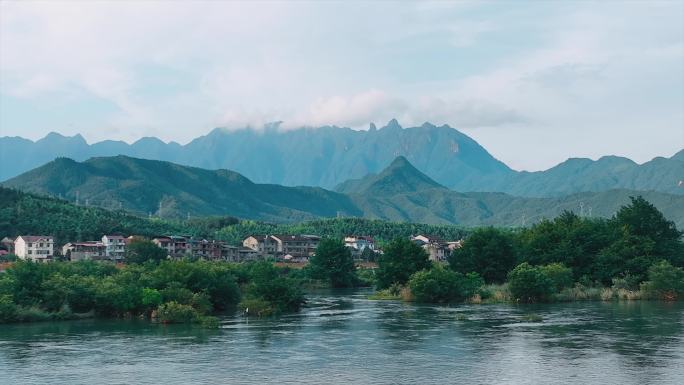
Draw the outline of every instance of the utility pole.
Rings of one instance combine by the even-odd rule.
[[[582,202],[579,203],[580,209],[580,217],[584,217],[584,203]]]

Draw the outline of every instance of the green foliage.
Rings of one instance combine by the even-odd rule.
[[[164,318],[171,322],[186,318],[174,315],[186,308],[175,305],[188,306],[201,317],[192,322],[217,323],[205,317],[208,313],[232,308],[240,301],[241,293],[239,279],[248,298],[267,302],[274,313],[298,310],[305,300],[298,281],[288,277],[286,272],[266,262],[238,265],[216,262],[199,261],[195,262],[166,260],[158,264],[127,265],[121,268],[114,268],[111,264],[88,261],[43,264],[21,261],[16,263],[0,276],[0,296],[3,300],[3,322],[18,321],[34,321],[80,317],[84,314],[112,317],[133,316],[138,315],[149,316],[154,309],[164,309]],[[169,307],[163,307],[169,303],[174,303]]]
[[[377,284],[380,289],[388,288],[393,284],[405,284],[414,273],[432,267],[428,255],[422,248],[407,238],[397,238],[385,246],[383,254],[378,257],[378,269],[376,270]]]
[[[554,282],[546,275],[541,267],[532,266],[525,262],[516,267],[508,273],[508,286],[510,291],[514,298],[523,302],[535,302],[548,300],[554,291]]]
[[[446,239],[460,239],[469,232],[462,227],[451,225],[433,225],[417,223],[397,222],[359,218],[335,218],[312,220],[294,224],[282,224],[268,223],[249,220],[244,220],[232,225],[227,226],[218,231],[216,236],[232,244],[241,244],[243,239],[252,234],[316,234],[323,237],[341,239],[348,234],[367,235],[372,235],[378,243],[384,243],[396,238],[407,238],[411,235],[418,234],[429,234]]]
[[[414,298],[417,302],[430,303],[446,303],[462,301],[467,299],[475,295],[485,282],[474,272],[465,276],[463,274],[446,269],[440,266],[436,266],[431,269],[417,272],[411,276],[408,285]]]
[[[541,272],[545,275],[551,280],[553,284],[553,288],[555,292],[559,292],[564,289],[572,286],[574,282],[573,277],[572,269],[569,268],[560,263],[551,263],[551,264],[540,266]]]
[[[78,206],[62,200],[29,194],[6,188],[0,186],[0,235],[15,236],[25,234],[49,234],[55,236],[55,245],[60,245],[70,241],[81,241],[99,239],[105,234],[120,233],[147,236],[170,233],[193,233],[192,228],[181,223],[142,218],[122,211],[112,211],[99,208]]]
[[[299,283],[290,278],[281,275],[279,270],[269,262],[255,262],[250,267],[250,271],[251,283],[246,286],[245,297],[248,299],[260,299],[269,303],[275,313],[298,311],[305,301],[303,293],[300,287]]]
[[[351,287],[355,285],[357,281],[356,270],[352,255],[350,251],[340,239],[324,238],[320,242],[313,257],[311,256],[308,267],[311,278],[325,280],[329,282],[331,286],[336,288],[343,287]]]
[[[261,298],[248,298],[241,301],[238,305],[238,309],[240,309],[245,315],[250,316],[265,317],[270,316],[274,314],[275,310],[271,302],[265,300]]]
[[[498,229],[491,227],[476,229],[466,240],[461,248],[454,250],[449,258],[449,263],[451,268],[462,273],[475,272],[482,276],[487,283],[500,283],[504,281],[508,272],[515,266],[516,260],[516,255],[513,244],[514,239],[512,234],[505,230]]]
[[[189,305],[179,303],[174,301],[172,301],[159,305],[156,315],[160,322],[165,323],[190,323],[199,321],[201,314],[196,309]]]
[[[12,254],[8,254],[4,255],[0,255],[0,262],[13,262],[17,261],[18,257],[16,255]]]
[[[157,263],[167,258],[167,252],[156,245],[156,244],[148,240],[136,239],[129,243],[126,247],[125,257],[126,263],[135,264],[133,263],[141,264],[150,261],[154,263]]]
[[[148,288],[143,288],[141,300],[143,306],[150,311],[157,308],[162,302],[162,295],[160,291],[156,289]]]
[[[649,283],[647,287],[652,291],[662,298],[672,300],[683,294],[684,294],[684,269],[672,266],[668,261],[660,261],[649,268],[648,273]]]
[[[0,295],[0,323],[7,322],[12,322],[16,320],[18,311],[17,306],[10,295]]]

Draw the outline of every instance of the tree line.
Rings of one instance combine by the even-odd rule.
[[[394,296],[402,295],[423,302],[446,302],[461,301],[477,295],[485,298],[491,296],[485,285],[505,284],[513,300],[530,302],[551,300],[564,290],[593,287],[650,293],[662,298],[672,299],[684,293],[684,245],[681,231],[650,203],[641,197],[633,197],[628,205],[623,206],[611,219],[587,218],[566,211],[553,220],[544,220],[528,228],[510,229],[487,227],[474,230],[449,257],[447,267],[431,263],[425,251],[405,237],[397,238],[387,244],[378,259],[378,268],[374,276],[374,285]],[[351,258],[338,242],[335,247],[322,242],[323,249],[311,260],[311,270],[317,278],[327,278],[335,286],[345,286],[354,282]]]

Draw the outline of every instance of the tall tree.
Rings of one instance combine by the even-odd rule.
[[[125,259],[127,263],[132,263],[141,264],[148,261],[158,262],[167,258],[167,253],[152,242],[147,240],[137,239],[128,244],[126,248]]]
[[[504,282],[507,274],[516,264],[516,256],[513,243],[513,236],[507,231],[490,227],[479,229],[472,233],[465,241],[461,248],[454,250],[449,258],[451,268],[464,274],[472,272],[476,272],[488,283],[494,282],[499,283]]]
[[[431,268],[431,264],[427,253],[418,245],[406,238],[396,238],[388,244],[384,249],[384,253],[380,255],[378,259],[377,284],[379,288],[386,288],[394,284],[403,284],[407,283],[412,274],[418,271]]]
[[[309,265],[310,273],[313,278],[321,279],[329,281],[332,287],[353,287],[356,281],[356,270],[351,252],[344,244],[341,240],[330,238],[324,238],[319,244],[313,257],[311,257]]]

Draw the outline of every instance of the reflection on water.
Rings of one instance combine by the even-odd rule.
[[[684,304],[639,301],[614,303],[595,302],[545,305],[467,305],[448,307],[420,306],[391,301],[367,301],[365,292],[321,292],[310,294],[309,304],[301,313],[273,319],[251,320],[236,316],[224,316],[221,330],[206,330],[182,325],[162,326],[140,321],[115,321],[93,320],[0,326],[0,384],[322,384],[428,384],[432,383],[505,384],[684,384]]]

